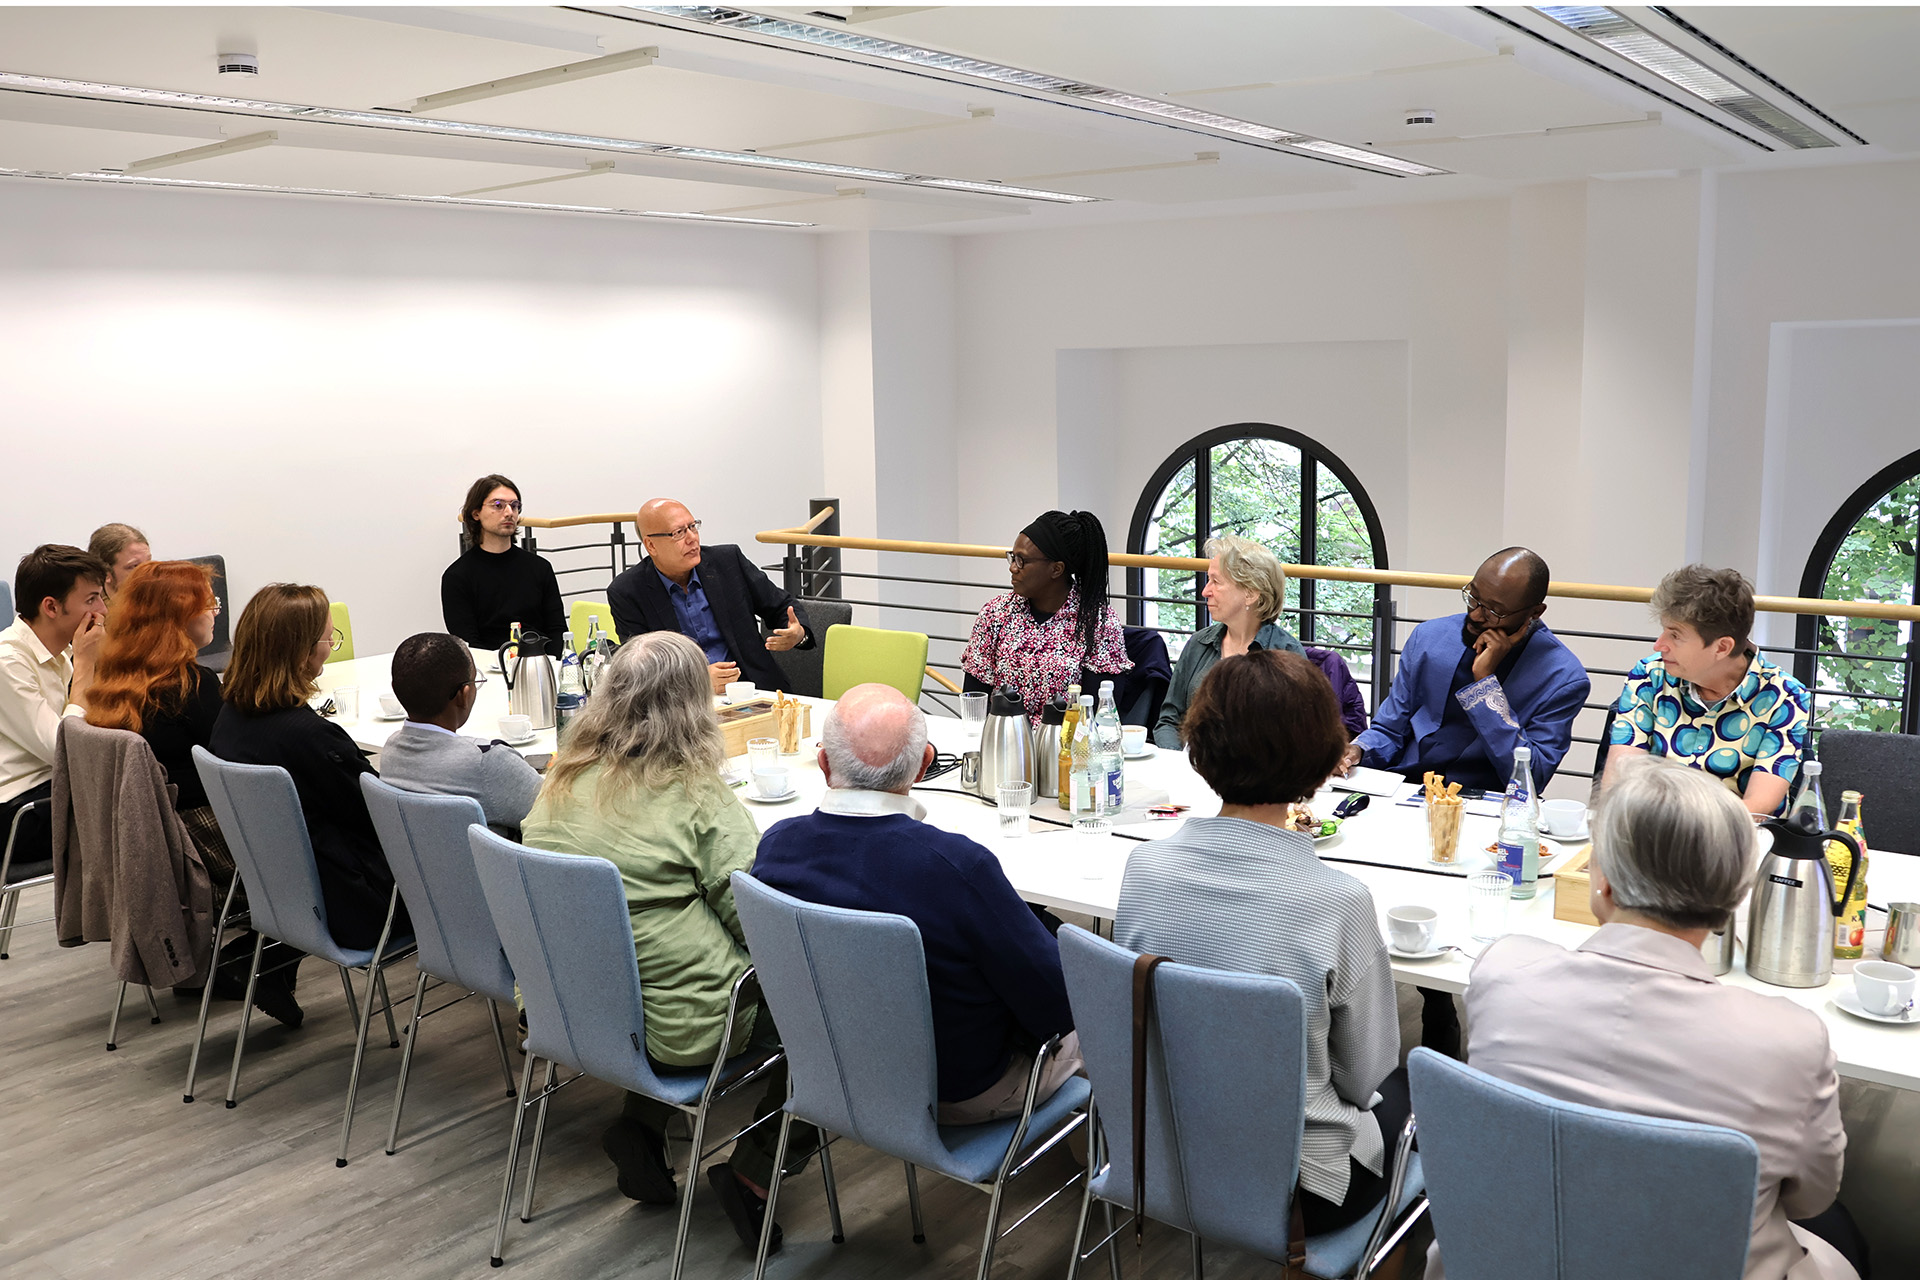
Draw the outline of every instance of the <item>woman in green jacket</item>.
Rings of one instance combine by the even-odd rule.
[[[1158,746],[1175,749],[1181,748],[1180,726],[1188,704],[1206,674],[1223,658],[1263,649],[1277,649],[1305,656],[1301,643],[1276,622],[1283,608],[1286,578],[1278,558],[1264,546],[1233,535],[1223,535],[1207,542],[1208,580],[1202,593],[1214,622],[1190,636],[1180,655],[1151,737]]]
[[[643,994],[646,1052],[660,1070],[707,1069],[719,1050],[731,988],[751,964],[731,893],[730,876],[752,866],[759,836],[756,825],[721,776],[726,753],[713,702],[706,658],[697,645],[677,632],[655,630],[621,646],[580,717],[571,724],[522,829],[528,846],[554,852],[605,858],[619,869],[625,889]],[[621,1118],[603,1134],[602,1147],[618,1167],[621,1192],[648,1203],[675,1204],[673,1172],[665,1159],[664,1132],[672,1107],[629,1093]],[[736,1147],[729,1166],[716,1166],[709,1174],[737,1231],[756,1246],[778,1126],[767,1124],[754,1129]],[[763,1004],[741,1010],[728,1054],[779,1044],[771,1016]],[[771,1115],[786,1098],[783,1067],[772,1073],[757,1115]]]

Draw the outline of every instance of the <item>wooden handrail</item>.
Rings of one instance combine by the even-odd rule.
[[[537,528],[560,528],[599,523],[605,523],[617,525],[634,521],[636,512],[624,512],[549,518],[524,516],[518,521],[522,525]]]
[[[845,549],[1004,560],[1010,548],[984,545],[818,535],[797,528],[762,531],[755,536],[760,543],[835,547]],[[1920,606],[1878,601],[1842,601],[1797,597],[1755,596],[1755,609],[1763,612],[1920,622]],[[1291,577],[1423,588],[1458,590],[1471,582],[1471,576],[1375,569],[1286,564],[1282,568]],[[1652,596],[1651,588],[1556,581],[1549,584],[1548,595],[1557,597],[1645,604]],[[1201,558],[1112,553],[1108,559],[1113,566],[1194,571],[1206,571],[1209,561]]]
[[[962,688],[930,666],[926,666],[925,673],[951,693],[957,695],[962,694]]]

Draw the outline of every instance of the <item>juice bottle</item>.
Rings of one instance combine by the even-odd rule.
[[[1079,684],[1069,684],[1066,697],[1067,707],[1061,729],[1060,740],[1061,745],[1057,763],[1058,775],[1057,791],[1059,808],[1071,811],[1072,760],[1072,746],[1074,730],[1080,719],[1079,694]]]
[[[1835,922],[1833,958],[1856,960],[1863,958],[1864,947],[1868,868],[1866,851],[1867,843],[1861,816],[1862,796],[1858,791],[1843,791],[1840,814],[1835,828],[1852,835],[1861,847],[1861,856],[1840,917]],[[1846,846],[1836,841],[1828,841],[1827,856],[1836,895],[1844,888],[1852,853]]]

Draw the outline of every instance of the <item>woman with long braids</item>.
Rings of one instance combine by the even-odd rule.
[[[1008,559],[1013,590],[988,602],[978,616],[961,663],[969,691],[1004,687],[1019,692],[1030,718],[1037,721],[1047,702],[1064,694],[1071,683],[1079,683],[1085,692],[1096,693],[1098,681],[1130,670],[1121,627],[1108,601],[1108,552],[1104,528],[1093,513],[1053,511],[1038,516],[1015,540]]]

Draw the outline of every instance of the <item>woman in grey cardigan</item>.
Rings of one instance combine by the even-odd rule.
[[[1284,603],[1286,578],[1278,558],[1267,548],[1238,536],[1224,535],[1210,540],[1205,549],[1210,561],[1207,584],[1202,593],[1215,622],[1190,637],[1179,658],[1152,735],[1156,745],[1176,749],[1182,746],[1180,727],[1192,695],[1206,674],[1223,658],[1258,650],[1274,649],[1306,656],[1300,642],[1276,622]]]

